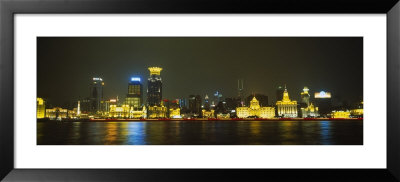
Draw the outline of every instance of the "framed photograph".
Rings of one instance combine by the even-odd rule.
[[[399,99],[399,5],[397,1],[333,1],[329,4],[314,1],[220,2],[108,1],[7,1],[0,3],[1,23],[1,123],[1,180],[13,181],[218,181],[232,178],[250,181],[268,178],[274,181],[333,181],[346,180],[399,181],[399,118],[397,114]]]

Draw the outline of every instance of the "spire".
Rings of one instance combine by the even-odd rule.
[[[285,89],[283,93],[283,100],[281,100],[285,102],[286,101],[290,101],[289,95],[286,87],[286,83],[285,85]]]

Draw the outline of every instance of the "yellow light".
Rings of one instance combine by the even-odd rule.
[[[150,75],[160,75],[160,73],[162,70],[162,68],[158,67],[150,67],[148,68],[150,72]]]

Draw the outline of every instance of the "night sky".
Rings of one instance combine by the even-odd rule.
[[[232,97],[237,96],[237,79],[244,78],[245,96],[254,93],[268,94],[270,104],[276,101],[276,86],[286,84],[288,89],[290,98],[299,101],[301,92],[304,86],[308,86],[311,93],[322,90],[332,92],[332,97],[351,102],[362,99],[363,89],[363,37],[304,37],[300,38],[292,37],[157,37],[93,37],[89,38],[79,37],[38,37],[37,42],[37,96],[47,99],[52,106],[61,106],[89,96],[89,87],[93,77],[101,77],[105,83],[104,94],[106,99],[118,97],[124,98],[127,93],[128,83],[131,76],[140,75],[144,81],[144,92],[147,87],[147,79],[149,75],[148,67],[153,66],[163,67],[161,74],[163,81],[163,98],[169,99],[186,98],[191,94],[199,94],[204,98],[205,94],[212,95],[218,90],[226,97]]]

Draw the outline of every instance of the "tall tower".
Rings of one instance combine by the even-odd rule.
[[[104,83],[101,77],[95,77],[91,80],[93,81],[91,85],[90,86],[90,98],[91,102],[89,110],[93,113],[95,113],[101,111],[101,102],[103,98],[103,89]]]
[[[210,111],[210,106],[209,99],[208,95],[206,93],[205,98],[204,109],[208,111],[209,109]]]
[[[243,90],[244,89],[243,84],[243,79],[238,79],[238,96],[240,99],[240,105],[242,106],[244,105],[244,101]]]
[[[140,77],[132,77],[128,85],[128,93],[125,102],[125,104],[136,109],[140,108],[142,106],[143,94],[143,88],[142,84],[141,79]]]
[[[308,87],[304,87],[303,92],[301,92],[301,101],[309,106],[310,104],[310,95],[308,91],[309,91]]]
[[[162,93],[162,82],[161,78],[160,73],[162,70],[162,68],[158,67],[149,67],[150,75],[148,79],[147,98],[147,104],[150,106],[159,106],[161,105]]]
[[[284,90],[282,86],[278,86],[276,92],[276,101],[281,101],[283,98],[283,94]]]

